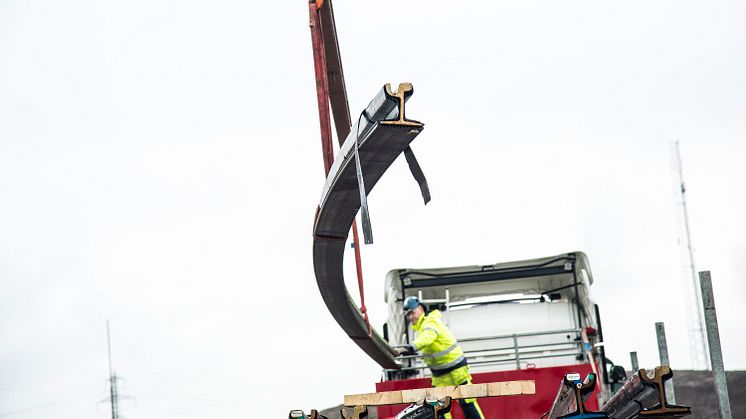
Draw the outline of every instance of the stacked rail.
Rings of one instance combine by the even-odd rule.
[[[588,374],[585,380],[582,382],[580,374],[574,373],[572,374],[566,374],[563,378],[551,409],[547,417],[550,419],[564,419],[575,418],[579,419],[602,418],[608,418],[607,414],[600,412],[593,412],[586,408],[585,403],[595,389],[597,376],[593,373]]]
[[[673,377],[673,371],[667,366],[660,366],[651,371],[641,369],[632,376],[617,393],[602,406],[601,410],[608,413],[610,418],[621,419],[660,417],[673,418],[681,418],[691,414],[691,407],[668,404],[665,391],[665,382]]]
[[[567,374],[563,379],[551,409],[547,415],[548,419],[573,419],[598,418],[621,419],[650,418],[669,418],[673,419],[682,418],[691,414],[691,408],[686,406],[672,405],[667,402],[665,387],[665,382],[673,378],[673,371],[667,366],[660,366],[651,371],[641,369],[632,376],[617,393],[612,396],[601,408],[598,412],[590,411],[584,404],[595,388],[596,380],[596,375],[591,373],[581,382],[579,374]]]

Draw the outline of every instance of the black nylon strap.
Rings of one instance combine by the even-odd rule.
[[[431,197],[427,181],[423,172],[410,146],[407,146],[404,150],[404,154],[409,167],[412,174],[415,179],[419,185],[424,202],[425,206],[431,199]]]
[[[360,122],[363,117],[369,119],[366,111],[364,110],[359,117],[357,125],[358,132],[356,134],[354,149],[354,154],[356,166],[356,174],[357,178],[361,204],[360,208],[364,240],[365,244],[373,244],[372,228],[371,225],[367,202],[367,198],[364,183],[364,177],[363,177],[359,154],[359,137],[360,133],[359,130]]]

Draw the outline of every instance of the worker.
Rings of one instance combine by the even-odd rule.
[[[395,349],[397,355],[412,353],[421,351],[425,363],[432,372],[432,383],[433,387],[463,385],[472,383],[464,352],[451,332],[441,319],[441,313],[438,309],[426,314],[425,307],[416,296],[409,296],[404,300],[403,307],[406,316],[413,329],[418,332],[417,338],[409,345]],[[458,399],[466,419],[485,419],[475,397],[468,399]],[[450,413],[445,415],[446,419],[451,419]]]

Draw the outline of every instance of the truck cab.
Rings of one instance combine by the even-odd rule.
[[[580,251],[549,257],[484,265],[422,269],[394,269],[387,274],[385,285],[385,299],[389,309],[383,335],[391,346],[406,345],[417,337],[402,312],[403,299],[416,295],[429,311],[436,309],[442,311],[442,318],[457,338],[464,351],[475,383],[528,379],[536,381],[537,395],[502,400],[496,398],[479,401],[486,417],[516,417],[517,412],[526,417],[539,417],[550,408],[558,387],[565,373],[596,373],[602,388],[607,378],[599,311],[589,292],[593,279],[587,256]],[[430,373],[419,356],[400,357],[401,369],[385,369],[376,391],[430,387]],[[379,417],[394,416],[395,408],[379,408]],[[598,400],[589,400],[588,408],[597,407]],[[454,418],[463,417],[455,406]]]

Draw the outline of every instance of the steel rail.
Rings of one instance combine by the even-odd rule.
[[[370,334],[363,317],[345,286],[343,268],[343,257],[350,228],[361,205],[355,161],[355,147],[359,156],[366,196],[394,161],[423,129],[424,124],[406,118],[404,110],[405,102],[413,93],[412,84],[402,83],[396,92],[392,91],[390,85],[385,85],[362,114],[346,139],[329,171],[315,219],[313,230],[313,257],[316,280],[323,299],[332,316],[352,340],[383,368],[400,368],[394,358],[394,352],[385,340],[373,330]]]
[[[323,8],[324,0],[311,0],[309,4],[309,24],[311,31],[319,113],[325,174],[327,176],[334,159],[329,108],[331,107],[340,147],[350,132],[350,118],[340,54],[331,0]],[[368,319],[364,296],[361,252],[356,221],[353,219],[352,228],[355,262],[361,302],[361,309],[370,335],[371,327]]]
[[[318,19],[320,23],[320,30],[323,46],[326,73],[328,104],[331,110],[339,145],[342,146],[351,129],[351,119],[344,76],[333,8],[331,0],[325,0],[325,5],[318,10]],[[356,220],[353,220],[351,229],[353,236],[354,251],[356,266],[356,272],[361,300],[361,309],[365,315],[364,291],[362,283],[363,279],[360,243]],[[367,328],[371,331],[370,324],[366,317]]]
[[[547,416],[548,419],[591,418],[608,418],[607,414],[602,412],[594,412],[590,411],[585,407],[584,403],[590,396],[596,386],[597,375],[591,372],[582,383],[579,374],[566,374],[563,378],[552,406]]]
[[[602,406],[601,411],[606,412],[612,419],[628,419],[642,417],[661,417],[680,418],[688,415],[692,412],[689,407],[668,404],[665,389],[665,382],[672,378],[674,372],[667,366],[660,366],[649,372],[644,369],[639,370],[625,383],[621,389]]]

